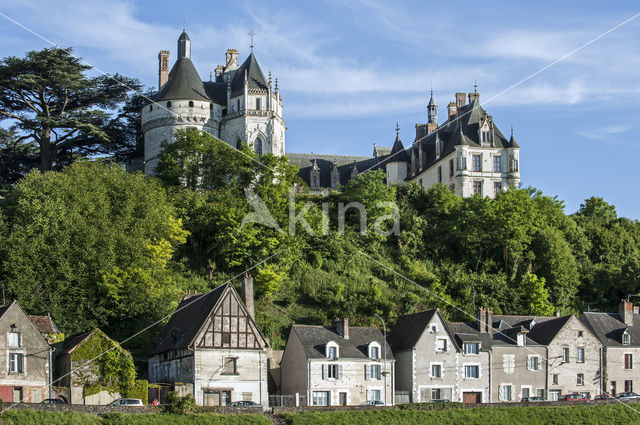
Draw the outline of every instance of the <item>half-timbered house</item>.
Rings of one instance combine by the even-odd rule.
[[[154,340],[152,355],[149,361],[149,383],[169,384],[183,394],[192,393],[198,405],[213,406],[224,406],[236,401],[253,401],[267,408],[268,402],[268,376],[267,353],[268,343],[258,329],[254,320],[253,295],[253,279],[247,275],[243,280],[242,299],[231,284],[222,285],[205,294],[187,294],[182,300],[158,339]]]

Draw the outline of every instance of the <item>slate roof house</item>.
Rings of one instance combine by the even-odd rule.
[[[437,107],[432,92],[428,107],[428,123],[416,125],[416,136],[410,147],[405,148],[399,136],[399,130],[396,125],[396,137],[392,147],[388,148],[374,145],[373,157],[359,157],[335,155],[287,154],[290,162],[300,167],[300,177],[316,192],[329,188],[336,189],[364,171],[380,169],[385,171],[387,183],[392,184],[417,181],[424,189],[439,183],[444,184],[453,192],[465,197],[477,194],[492,197],[512,186],[517,186],[520,181],[519,158],[519,146],[513,134],[508,138],[499,130],[492,117],[480,106],[478,92],[468,93],[468,104],[463,93],[456,93],[456,101],[448,104],[448,119],[439,126],[437,120]]]
[[[152,352],[148,365],[150,383],[169,384],[176,387],[185,382],[181,391],[192,393],[198,405],[211,406],[224,406],[236,401],[246,400],[256,402],[266,408],[268,404],[268,370],[267,355],[268,343],[258,329],[254,320],[253,293],[253,279],[246,274],[243,280],[243,293],[242,300],[231,284],[222,285],[205,294],[189,294],[185,296],[158,338],[154,340]]]
[[[379,329],[366,327],[350,327],[348,318],[336,320],[333,327],[301,325],[293,325],[289,335],[281,363],[281,393],[287,395],[305,395],[308,406],[325,406],[334,405],[343,406],[360,405],[366,402],[378,401],[393,406],[394,392],[395,360],[391,350],[385,343],[384,338]]]
[[[626,300],[620,300],[618,313],[584,312],[580,319],[598,338],[602,345],[602,369],[601,392],[615,395],[621,392],[631,392],[640,390],[640,376],[638,372],[639,367],[634,364],[640,357],[640,315],[637,306]]]
[[[51,356],[52,349],[45,338],[15,300],[9,305],[0,306],[0,346],[5,347],[0,352],[0,363],[6,366],[0,370],[0,398],[6,402],[27,402],[38,403],[49,396],[49,385],[52,371]]]

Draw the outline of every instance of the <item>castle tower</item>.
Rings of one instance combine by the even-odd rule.
[[[399,128],[396,122],[396,138],[388,159],[386,165],[387,185],[404,183],[408,172],[408,167],[410,160],[409,156],[402,143],[399,136]]]
[[[271,78],[267,81],[252,50],[247,59],[239,67],[238,50],[228,49],[225,55],[225,64],[215,68],[215,79],[203,83],[191,60],[191,40],[184,30],[177,41],[177,60],[169,72],[169,51],[164,50],[159,53],[159,90],[153,97],[153,102],[144,106],[142,110],[142,129],[145,140],[144,173],[150,175],[154,174],[163,145],[173,143],[176,130],[190,128],[205,131],[235,147],[245,142],[260,155],[271,153],[275,155],[285,155],[285,125],[282,115],[282,102],[277,79],[273,90]]]

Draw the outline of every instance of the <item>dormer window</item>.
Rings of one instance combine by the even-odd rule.
[[[480,353],[480,343],[474,342],[466,342],[468,343],[464,343],[463,347],[464,351],[464,354],[472,354],[476,355]]]
[[[327,359],[333,360],[338,359],[339,355],[338,345],[334,342],[332,341],[326,344],[326,355]]]
[[[625,329],[622,336],[622,344],[625,345],[630,345],[631,341],[631,335],[629,329]]]
[[[375,342],[373,342],[369,344],[369,350],[368,348],[369,354],[369,358],[373,360],[380,360],[380,352],[381,352],[379,343]]]
[[[517,345],[520,346],[526,346],[526,339],[525,334],[521,333],[518,333],[517,336]]]

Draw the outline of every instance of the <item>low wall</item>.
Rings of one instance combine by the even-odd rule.
[[[5,403],[5,409],[32,410],[45,411],[62,412],[69,411],[99,415],[107,413],[131,413],[135,414],[148,413],[159,413],[163,410],[157,406],[147,406],[143,407],[125,406],[91,405],[63,404],[22,403],[19,404]]]

